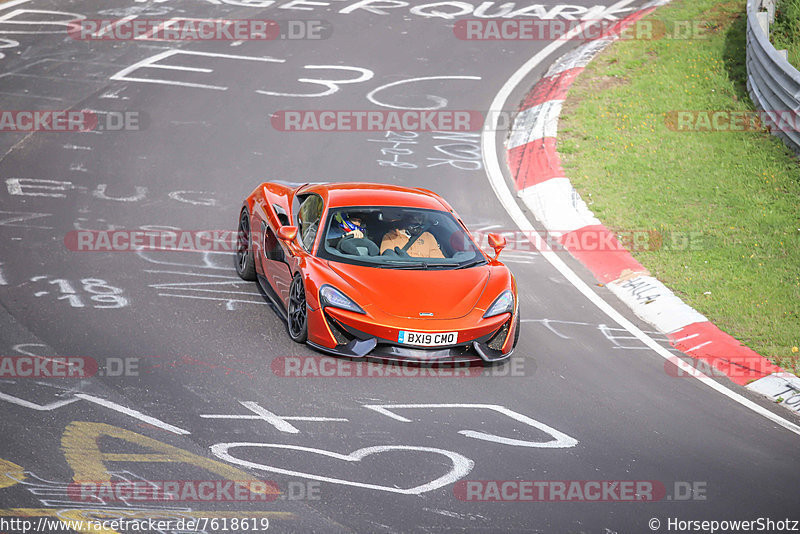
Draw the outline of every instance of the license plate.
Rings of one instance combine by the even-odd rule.
[[[458,336],[458,332],[438,333],[428,333],[405,331],[399,331],[398,342],[402,344],[407,344],[421,346],[435,346],[452,345],[457,343]]]

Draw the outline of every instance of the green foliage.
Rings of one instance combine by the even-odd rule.
[[[669,114],[680,110],[750,112],[753,108],[745,90],[745,0],[675,0],[650,16],[669,25],[677,21],[700,20],[705,31],[692,39],[622,40],[594,59],[569,92],[560,123],[559,150],[568,176],[600,220],[617,230],[655,230],[669,239],[694,236],[691,247],[665,246],[657,250],[633,252],[636,258],[685,301],[736,338],[789,370],[798,370],[800,335],[800,165],[780,140],[764,131],[679,131],[668,121]]]

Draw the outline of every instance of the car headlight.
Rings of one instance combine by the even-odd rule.
[[[339,290],[329,285],[323,285],[320,289],[320,299],[323,306],[339,308],[362,314],[366,313],[361,307]]]
[[[514,307],[514,298],[511,290],[506,290],[498,296],[483,316],[483,318],[487,318],[499,315],[503,313],[512,312]]]

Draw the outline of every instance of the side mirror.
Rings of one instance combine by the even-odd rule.
[[[488,242],[489,246],[493,248],[495,252],[495,261],[502,250],[507,244],[506,238],[500,234],[494,233],[488,233]]]
[[[297,236],[298,230],[297,226],[281,226],[278,230],[277,237],[283,241],[291,242],[295,240]]]

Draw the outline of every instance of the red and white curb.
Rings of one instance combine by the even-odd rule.
[[[785,371],[718,328],[705,317],[685,303],[663,284],[655,278],[621,246],[615,236],[594,215],[571,184],[563,169],[556,149],[558,120],[568,89],[593,57],[617,38],[617,32],[586,43],[558,59],[525,98],[506,142],[506,158],[517,195],[550,234],[557,236],[562,246],[590,270],[598,281],[604,284],[640,317],[666,335],[674,347],[700,362],[717,375],[724,374],[736,383],[767,396],[794,411],[800,412],[800,378]],[[650,3],[621,21],[620,29],[647,15],[665,1],[659,0]],[[590,234],[593,240],[614,244],[606,250],[588,250],[580,246],[582,234]]]

